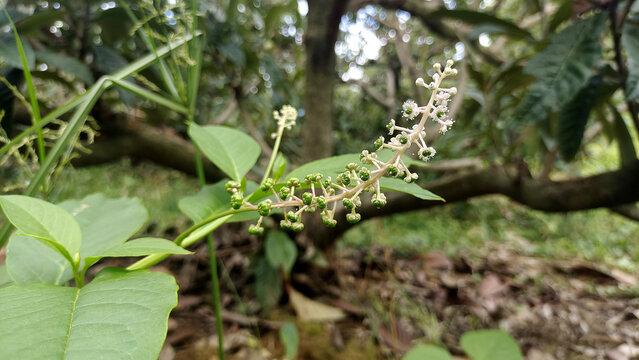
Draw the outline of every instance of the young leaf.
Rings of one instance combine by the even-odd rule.
[[[628,65],[628,77],[626,81],[626,92],[629,100],[635,100],[639,99],[639,13],[627,19],[624,24],[621,41],[626,54]]]
[[[479,330],[465,333],[461,336],[460,344],[466,353],[474,360],[491,360],[495,359],[506,360],[523,360],[522,354],[515,340],[506,332],[498,330]]]
[[[80,228],[78,224],[74,218],[60,207],[39,199],[18,195],[6,195],[0,197],[0,206],[11,223],[21,232],[38,238],[38,240],[47,239],[62,246],[68,253],[71,258],[75,258],[80,251],[82,236]]]
[[[516,110],[513,119],[515,123],[529,123],[538,121],[546,117],[549,112],[562,106],[575,96],[583,87],[591,76],[593,68],[602,56],[601,46],[599,41],[606,24],[606,16],[603,12],[575,24],[552,36],[549,45],[545,50],[536,54],[529,60],[524,69],[526,73],[534,76],[538,79],[532,84]]]
[[[393,190],[409,194],[424,200],[428,200],[445,201],[444,199],[437,195],[425,189],[414,183],[407,183],[401,179],[384,177],[380,179],[380,187],[383,189]]]
[[[189,128],[188,132],[190,137],[212,162],[233,180],[240,181],[245,174],[254,166],[260,154],[260,149],[259,144],[249,136],[238,130],[222,126],[202,126],[192,123]]]
[[[595,103],[595,98],[599,90],[599,86],[603,78],[603,75],[595,75],[589,81],[584,88],[581,89],[574,98],[563,107],[559,113],[559,118],[557,138],[559,146],[559,151],[562,157],[566,161],[571,161],[575,156],[581,145],[582,140],[587,121],[591,110]]]
[[[139,199],[109,199],[101,194],[93,194],[79,200],[69,200],[57,205],[72,215],[79,225],[82,233],[81,262],[87,257],[99,255],[105,250],[124,242],[139,230],[142,225],[146,222],[148,215],[146,210]],[[10,241],[7,250],[7,264],[10,274],[15,281],[20,284],[41,283],[63,284],[73,277],[69,264],[58,254],[36,240],[25,236],[13,236]]]
[[[436,346],[432,345],[417,345],[402,357],[402,360],[426,360],[424,359],[433,360],[453,360],[452,356],[446,350]]]
[[[279,335],[280,339],[284,345],[287,360],[288,359],[294,359],[297,354],[299,343],[299,335],[297,329],[295,325],[287,322],[280,328]]]
[[[281,267],[288,276],[297,258],[298,251],[295,244],[285,233],[277,231],[272,231],[268,233],[265,246],[266,258],[271,266],[277,269]]]
[[[147,359],[157,359],[167,330],[168,314],[177,303],[177,285],[170,275],[145,271],[130,271],[114,268],[108,268],[101,271],[94,280],[83,288],[61,287],[48,284],[14,285],[0,289],[0,312],[11,316],[0,323],[0,359],[31,359],[42,358],[75,359],[102,358],[107,355],[116,358]]]

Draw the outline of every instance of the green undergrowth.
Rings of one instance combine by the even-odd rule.
[[[551,214],[532,210],[501,197],[491,196],[422,211],[411,212],[367,221],[347,232],[339,245],[343,248],[376,245],[389,246],[400,252],[410,253],[438,250],[452,256],[462,251],[470,255],[481,254],[480,248],[487,243],[503,243],[523,254],[552,258],[581,259],[603,263],[628,270],[639,270],[639,224],[603,209],[566,213]]]

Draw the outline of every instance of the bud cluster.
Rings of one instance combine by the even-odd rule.
[[[372,193],[371,204],[379,209],[387,204],[386,196],[380,190],[380,178],[386,174],[393,177],[400,177],[410,184],[418,179],[418,175],[409,171],[401,156],[415,144],[419,147],[416,154],[422,161],[429,161],[437,152],[425,143],[426,133],[424,129],[427,121],[431,120],[439,124],[441,133],[448,131],[454,122],[449,115],[448,105],[451,97],[457,93],[456,87],[446,88],[441,86],[442,80],[457,73],[452,67],[453,61],[449,60],[442,71],[440,63],[433,66],[435,73],[428,84],[420,77],[415,84],[431,90],[431,96],[426,106],[420,106],[413,100],[406,101],[402,108],[402,116],[410,121],[421,117],[418,123],[409,128],[399,126],[393,118],[387,126],[391,137],[387,140],[382,136],[375,140],[373,151],[364,150],[360,155],[360,163],[348,163],[342,172],[332,177],[318,173],[306,175],[303,180],[291,178],[285,183],[277,183],[271,178],[264,179],[260,190],[272,194],[276,201],[268,199],[255,205],[244,201],[240,185],[232,181],[226,184],[226,190],[231,193],[231,205],[235,210],[244,207],[257,211],[260,216],[257,223],[248,227],[251,234],[260,235],[265,231],[261,224],[264,217],[270,215],[273,209],[282,209],[285,218],[280,221],[280,227],[284,230],[299,232],[305,228],[300,218],[303,212],[320,212],[321,219],[326,226],[335,227],[338,221],[334,218],[337,208],[341,204],[347,211],[346,220],[350,223],[357,223],[362,219],[358,210],[362,205],[361,195],[365,192]],[[280,137],[283,129],[290,129],[295,123],[297,112],[293,107],[286,105],[279,111],[274,111],[274,117],[278,122]],[[395,153],[387,163],[379,160],[376,151],[386,148]],[[302,192],[298,191],[303,187],[308,190]]]

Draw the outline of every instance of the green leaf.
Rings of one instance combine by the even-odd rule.
[[[464,333],[461,338],[460,344],[466,353],[474,360],[492,360],[496,359],[505,360],[522,360],[523,358],[519,347],[514,339],[506,332],[498,330],[480,330]]]
[[[230,202],[230,194],[224,190],[224,186],[227,181],[223,180],[211,185],[206,185],[196,194],[192,196],[188,196],[181,199],[178,204],[179,209],[192,220],[197,223],[211,216],[231,209]],[[258,218],[260,216],[254,211],[235,214],[228,222],[236,222],[250,220]],[[258,184],[251,182],[247,182],[247,193],[251,193],[258,188]]]
[[[267,237],[265,247],[266,258],[271,266],[277,269],[282,268],[286,274],[289,274],[297,258],[298,252],[295,244],[285,233],[278,231],[272,231],[267,234]]]
[[[23,69],[23,65],[20,53],[19,51],[14,37],[7,33],[7,34],[0,35],[0,66],[9,66]],[[33,49],[28,42],[23,41],[22,44],[29,69],[33,69],[35,66],[35,54]]]
[[[602,75],[595,75],[589,81],[577,94],[571,101],[564,105],[559,113],[559,117],[557,137],[561,157],[566,161],[572,161],[580,148],[587,121],[594,105],[603,77]]]
[[[82,232],[81,257],[81,262],[88,257],[99,255],[104,251],[124,242],[139,230],[146,221],[148,216],[146,210],[139,199],[122,198],[118,199],[109,199],[101,194],[93,194],[79,200],[69,200],[58,205],[73,216],[78,223]],[[73,277],[71,269],[63,257],[31,237],[15,236],[10,239],[7,250],[7,264],[11,277],[19,284],[41,283],[63,284]]]
[[[570,18],[573,14],[573,3],[570,1],[563,1],[557,9],[548,24],[548,30],[553,31],[562,23]]]
[[[599,40],[606,25],[606,16],[603,12],[577,23],[552,36],[548,47],[543,51],[536,54],[529,60],[524,69],[527,74],[534,75],[537,80],[532,84],[516,110],[513,119],[515,123],[532,123],[547,117],[548,112],[557,109],[565,104],[575,96],[579,90],[583,88],[592,75],[593,69],[602,56],[601,46]]]
[[[402,360],[453,360],[452,356],[446,350],[436,346],[432,345],[417,345],[402,357]]]
[[[623,27],[621,40],[623,48],[625,51],[628,64],[628,76],[626,84],[626,92],[629,100],[635,100],[639,99],[639,14],[638,14],[631,17],[626,20]]]
[[[228,59],[232,62],[238,67],[241,68],[246,65],[246,56],[240,44],[232,41],[229,41],[224,43],[217,46],[217,50],[218,50]]]
[[[380,179],[380,185],[382,189],[385,189],[397,191],[409,194],[421,199],[426,200],[430,200],[445,201],[444,199],[437,195],[421,187],[415,183],[407,183],[401,179],[384,177]]]
[[[516,37],[533,39],[533,36],[527,31],[510,22],[491,15],[484,12],[478,12],[470,10],[446,9],[440,9],[430,13],[428,18],[439,19],[443,19],[443,18],[459,20],[466,23],[476,25],[489,25],[503,29],[501,32]]]
[[[144,271],[129,272],[122,269],[108,268],[101,271],[93,281],[81,289],[48,284],[14,285],[0,289],[0,312],[5,315],[0,325],[0,359],[92,359],[102,358],[157,359],[166,334],[169,311],[177,304],[177,286],[174,279],[169,275]]]
[[[165,239],[146,237],[128,241],[106,250],[99,254],[99,257],[127,257],[144,256],[152,254],[177,254],[186,255],[193,253],[177,245],[173,242]]]
[[[239,181],[255,164],[260,154],[260,147],[258,143],[249,136],[242,132],[232,128],[221,126],[202,126],[192,123],[189,128],[188,132],[190,137],[211,161],[226,174],[234,180]]]
[[[72,57],[49,51],[36,51],[35,55],[38,60],[56,68],[60,71],[63,71],[73,76],[87,84],[93,84],[94,80],[90,70],[87,65]]]
[[[611,110],[614,115],[614,123],[613,123],[615,139],[617,140],[618,147],[622,166],[627,165],[633,162],[637,159],[636,155],[636,151],[634,146],[633,141],[627,126],[621,114],[617,110],[614,106],[610,106]]]
[[[9,275],[7,269],[6,265],[2,265],[1,267],[0,265],[0,288],[5,286],[12,285],[14,281],[13,280]]]
[[[286,159],[281,152],[279,152],[274,162],[273,167],[273,173],[272,178],[276,181],[283,176],[286,170],[287,166],[287,161]]]
[[[268,261],[264,257],[260,257],[254,262],[253,269],[255,276],[255,291],[256,297],[263,310],[269,310],[276,306],[283,293],[282,280],[278,269],[271,266]]]
[[[46,10],[44,11],[40,11],[33,14],[20,20],[15,22],[16,28],[21,35],[22,36],[32,32],[41,30],[43,28],[49,28],[57,20],[62,19],[65,15],[62,11],[58,10]]]
[[[289,173],[286,178],[288,179],[295,177],[302,179],[307,175],[318,172],[328,176],[336,177],[334,176],[344,171],[346,165],[351,162],[359,163],[359,154],[355,153],[353,154],[345,154],[313,161],[299,167]]]
[[[279,337],[282,342],[284,346],[287,359],[294,359],[297,353],[299,344],[299,335],[297,329],[295,325],[287,322],[280,329],[279,333]]]
[[[0,206],[9,220],[20,232],[43,239],[48,239],[60,245],[67,251],[69,256],[73,259],[79,254],[81,245],[82,235],[79,225],[74,218],[60,207],[39,199],[18,195],[6,195],[0,197]]]

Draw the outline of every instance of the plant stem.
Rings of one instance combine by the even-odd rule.
[[[266,180],[268,177],[272,168],[277,155],[283,134],[284,129],[285,128],[280,126],[278,129],[274,146],[272,154],[260,185],[263,185]]]
[[[215,247],[213,243],[212,235],[207,235],[207,243],[209,252],[212,290],[213,296],[213,303],[216,321],[216,328],[218,340],[218,354],[220,360],[225,360],[223,332],[223,325],[221,315],[221,306],[219,286],[219,281],[217,269],[217,264],[215,251]]]

